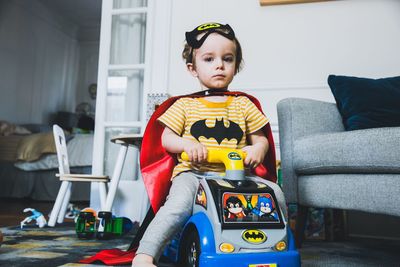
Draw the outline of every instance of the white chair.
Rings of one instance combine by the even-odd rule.
[[[70,170],[69,165],[67,149],[65,137],[63,129],[57,125],[53,125],[53,131],[56,147],[59,166],[59,174],[55,175],[59,177],[62,182],[48,222],[48,226],[54,227],[57,219],[57,223],[62,223],[67,209],[71,194],[71,188],[72,182],[97,182],[99,185],[99,190],[100,196],[101,206],[104,207],[106,200],[107,191],[106,190],[106,185],[109,181],[108,176],[97,176],[85,174],[70,174]]]

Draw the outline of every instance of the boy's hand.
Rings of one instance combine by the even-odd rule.
[[[188,154],[189,158],[190,161],[194,163],[198,163],[206,161],[207,157],[207,148],[203,145],[201,143],[197,142],[189,141],[191,142],[187,142],[184,147],[184,151]]]
[[[243,147],[242,150],[247,153],[245,160],[244,159],[244,164],[252,169],[256,168],[259,164],[263,162],[266,153],[265,151],[265,147],[263,144],[257,143],[256,144]]]

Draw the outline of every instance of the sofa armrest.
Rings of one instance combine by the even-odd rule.
[[[297,98],[287,98],[280,101],[277,105],[279,124],[283,123],[283,127],[278,127],[283,130],[288,127],[291,128],[291,133],[292,138],[297,139],[304,136],[308,136],[313,134],[339,132],[344,131],[344,127],[342,122],[342,118],[335,103],[325,102],[316,100]]]
[[[293,150],[294,142],[301,137],[308,136],[315,134],[324,133],[340,132],[344,130],[341,116],[335,103],[326,102],[308,99],[296,98],[287,98],[282,100],[277,105],[279,130],[281,159],[281,166],[283,181],[283,190],[288,203],[297,203],[297,176],[294,170],[293,163]]]

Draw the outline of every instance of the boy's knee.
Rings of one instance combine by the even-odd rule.
[[[196,193],[199,183],[199,182],[198,178],[192,175],[186,174],[181,174],[177,176],[173,179],[173,184],[170,190],[170,194],[173,195],[172,197],[176,195],[193,195]]]

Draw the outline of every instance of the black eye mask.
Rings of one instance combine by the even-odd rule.
[[[217,33],[229,39],[230,40],[234,40],[235,36],[233,29],[227,24],[224,25],[219,23],[206,23],[197,27],[193,30],[190,32],[186,32],[185,37],[186,35],[186,40],[189,46],[190,46],[194,49],[200,48],[204,42],[211,33]],[[198,41],[196,37],[201,33],[205,33]]]

